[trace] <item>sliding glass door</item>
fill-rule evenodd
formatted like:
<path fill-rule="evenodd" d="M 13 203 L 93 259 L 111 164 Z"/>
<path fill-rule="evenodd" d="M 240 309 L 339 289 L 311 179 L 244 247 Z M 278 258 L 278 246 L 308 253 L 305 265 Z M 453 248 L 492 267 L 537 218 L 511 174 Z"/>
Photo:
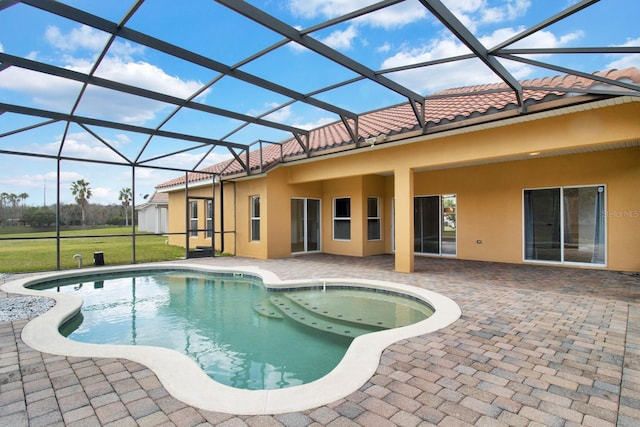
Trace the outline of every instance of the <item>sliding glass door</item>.
<path fill-rule="evenodd" d="M 524 260 L 549 261 L 563 263 L 605 264 L 605 186 L 585 186 L 524 190 Z"/>
<path fill-rule="evenodd" d="M 440 207 L 439 196 L 429 196 L 427 197 L 416 197 L 414 201 L 414 252 L 419 253 L 440 254 L 440 221 L 439 217 Z"/>
<path fill-rule="evenodd" d="M 524 196 L 525 204 L 525 259 L 530 260 L 536 260 L 561 261 L 560 198 L 560 188 L 555 189 L 525 190 Z"/>
<path fill-rule="evenodd" d="M 456 255 L 456 195 L 438 195 L 436 196 L 422 196 L 414 198 L 414 252 L 427 254 L 450 255 Z"/>
<path fill-rule="evenodd" d="M 291 200 L 291 252 L 294 253 L 320 251 L 320 200 L 316 199 L 295 198 Z"/>

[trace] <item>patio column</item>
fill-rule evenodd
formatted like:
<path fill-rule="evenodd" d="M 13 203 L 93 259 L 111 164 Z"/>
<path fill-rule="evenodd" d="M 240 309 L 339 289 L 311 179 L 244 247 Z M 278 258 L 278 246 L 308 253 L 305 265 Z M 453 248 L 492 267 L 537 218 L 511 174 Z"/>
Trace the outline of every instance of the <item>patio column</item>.
<path fill-rule="evenodd" d="M 404 272 L 408 273 L 414 271 L 414 199 L 414 174 L 412 169 L 406 168 L 394 171 L 395 220 L 395 270 L 399 272 Z"/>

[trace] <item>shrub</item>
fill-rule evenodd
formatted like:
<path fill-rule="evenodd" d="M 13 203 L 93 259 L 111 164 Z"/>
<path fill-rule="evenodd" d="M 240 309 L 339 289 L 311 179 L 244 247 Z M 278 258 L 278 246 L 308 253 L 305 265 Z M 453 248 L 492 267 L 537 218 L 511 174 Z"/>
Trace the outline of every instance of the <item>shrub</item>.
<path fill-rule="evenodd" d="M 25 224 L 34 227 L 46 227 L 52 225 L 56 223 L 56 213 L 50 209 L 46 207 L 30 207 L 22 214 L 21 219 Z"/>
<path fill-rule="evenodd" d="M 116 215 L 109 217 L 109 218 L 106 223 L 109 225 L 124 226 L 125 224 L 125 219 L 123 216 Z"/>

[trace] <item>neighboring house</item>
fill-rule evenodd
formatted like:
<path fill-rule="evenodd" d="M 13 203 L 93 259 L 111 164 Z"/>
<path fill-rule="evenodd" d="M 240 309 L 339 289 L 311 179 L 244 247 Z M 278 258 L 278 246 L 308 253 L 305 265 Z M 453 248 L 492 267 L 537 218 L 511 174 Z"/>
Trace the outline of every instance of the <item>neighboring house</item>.
<path fill-rule="evenodd" d="M 422 126 L 417 120 L 416 109 L 407 103 L 361 115 L 357 123 L 337 122 L 311 131 L 307 140 L 298 138 L 272 145 L 156 186 L 169 195 L 169 243 L 190 247 L 211 246 L 241 256 L 265 259 L 314 252 L 356 256 L 394 253 L 396 271 L 413 272 L 415 256 L 437 256 L 486 261 L 560 265 L 640 272 L 640 97 L 621 88 L 619 96 L 601 95 L 604 83 L 572 75 L 523 82 L 523 107 L 517 107 L 514 93 L 503 83 L 444 91 L 427 99 Z M 632 68 L 598 73 L 602 78 L 634 85 L 640 84 L 640 70 Z"/>
<path fill-rule="evenodd" d="M 138 213 L 138 227 L 139 231 L 161 234 L 167 233 L 168 229 L 168 193 L 155 192 L 146 203 L 139 205 L 135 208 Z"/>

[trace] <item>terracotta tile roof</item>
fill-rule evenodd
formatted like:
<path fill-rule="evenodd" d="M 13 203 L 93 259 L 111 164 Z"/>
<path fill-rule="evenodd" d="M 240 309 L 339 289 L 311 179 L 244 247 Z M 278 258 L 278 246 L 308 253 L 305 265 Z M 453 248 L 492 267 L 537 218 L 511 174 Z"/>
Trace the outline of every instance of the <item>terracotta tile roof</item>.
<path fill-rule="evenodd" d="M 514 92 L 504 83 L 496 83 L 467 87 L 453 88 L 430 95 L 425 102 L 425 122 L 427 127 L 471 118 L 517 108 L 517 100 Z M 410 103 L 405 103 L 359 115 L 358 134 L 361 140 L 382 135 L 392 135 L 421 129 Z M 523 87 L 523 102 L 528 105 L 572 95 L 568 89 L 586 90 L 604 84 L 595 80 L 573 75 L 562 75 L 528 80 L 520 82 Z M 338 121 L 313 130 L 309 133 L 309 148 L 314 152 L 340 147 L 351 148 L 355 145 L 342 122 Z M 304 150 L 294 137 L 282 142 L 281 146 L 276 144 L 262 146 L 262 168 L 265 169 L 284 158 L 304 155 Z M 203 169 L 188 175 L 189 182 L 211 179 L 211 173 L 226 175 L 243 173 L 242 165 L 234 158 Z M 640 85 L 640 70 L 636 68 L 628 68 L 623 70 L 610 70 L 593 74 L 613 80 L 626 80 Z M 260 170 L 260 154 L 258 149 L 249 153 L 249 165 L 252 170 Z M 156 188 L 166 188 L 185 183 L 185 175 L 161 184 Z M 246 163 L 246 155 L 242 154 L 241 159 Z"/>

